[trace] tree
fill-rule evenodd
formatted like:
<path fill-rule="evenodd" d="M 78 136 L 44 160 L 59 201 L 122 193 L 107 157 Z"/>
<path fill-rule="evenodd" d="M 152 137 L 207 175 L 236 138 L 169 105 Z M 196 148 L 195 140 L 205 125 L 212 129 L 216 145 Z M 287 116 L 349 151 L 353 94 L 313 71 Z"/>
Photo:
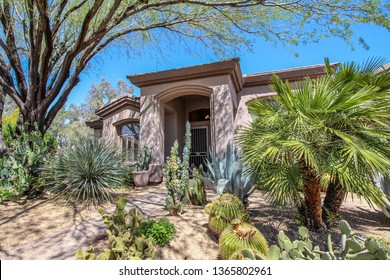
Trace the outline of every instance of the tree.
<path fill-rule="evenodd" d="M 325 205 L 330 210 L 338 210 L 346 192 L 350 192 L 366 199 L 370 205 L 384 206 L 384 196 L 373 184 L 374 177 L 378 172 L 387 174 L 390 169 L 390 136 L 388 122 L 390 115 L 390 102 L 388 97 L 390 88 L 390 71 L 377 71 L 377 63 L 368 63 L 362 67 L 350 64 L 340 66 L 336 72 L 330 71 L 328 76 L 315 80 L 307 79 L 299 83 L 295 89 L 287 82 L 283 83 L 279 77 L 273 77 L 272 86 L 276 93 L 274 101 L 256 99 L 249 103 L 249 109 L 253 116 L 253 122 L 239 134 L 238 141 L 243 151 L 244 162 L 250 168 L 250 172 L 258 174 L 258 185 L 265 189 L 276 204 L 293 204 L 299 207 L 308 227 L 317 230 L 324 228 L 322 216 L 321 189 L 328 189 Z"/>
<path fill-rule="evenodd" d="M 300 42 L 315 41 L 325 36 L 338 36 L 349 42 L 351 35 L 350 25 L 361 22 L 374 23 L 389 29 L 389 5 L 376 0 L 342 1 L 337 0 L 295 1 L 278 1 L 218 0 L 212 1 L 198 0 L 35 0 L 0 0 L 0 22 L 2 29 L 0 36 L 0 86 L 15 102 L 20 109 L 21 116 L 25 131 L 31 131 L 35 122 L 42 133 L 46 132 L 59 112 L 66 102 L 71 91 L 80 82 L 80 74 L 85 70 L 95 56 L 115 43 L 127 47 L 130 53 L 136 53 L 147 46 L 157 46 L 161 40 L 176 41 L 193 40 L 222 55 L 230 47 L 237 48 L 249 43 L 248 34 L 261 36 L 271 41 L 287 44 L 296 44 Z"/>
<path fill-rule="evenodd" d="M 129 84 L 122 80 L 118 80 L 116 87 L 113 87 L 109 81 L 103 79 L 98 83 L 94 83 L 88 93 L 85 103 L 82 103 L 78 106 L 72 103 L 66 108 L 61 109 L 57 115 L 48 131 L 61 143 L 65 143 L 74 142 L 81 137 L 82 139 L 93 135 L 93 131 L 86 125 L 85 121 L 97 119 L 98 117 L 95 113 L 96 110 L 114 99 L 124 95 L 132 95 L 133 89 Z"/>

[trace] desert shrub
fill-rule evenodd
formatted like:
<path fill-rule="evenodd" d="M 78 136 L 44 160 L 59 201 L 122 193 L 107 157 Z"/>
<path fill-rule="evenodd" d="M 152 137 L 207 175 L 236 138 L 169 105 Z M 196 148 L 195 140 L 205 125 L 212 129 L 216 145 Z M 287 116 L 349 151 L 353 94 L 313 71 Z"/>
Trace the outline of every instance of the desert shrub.
<path fill-rule="evenodd" d="M 137 170 L 136 169 L 136 167 L 131 165 L 124 165 L 122 169 L 122 174 L 121 176 L 122 180 L 121 184 L 126 187 L 134 187 L 133 175 L 133 171 Z"/>
<path fill-rule="evenodd" d="M 29 134 L 23 133 L 16 139 L 10 140 L 7 153 L 4 157 L 0 159 L 0 201 L 19 199 L 22 195 L 27 194 L 31 197 L 44 191 L 39 179 L 41 169 L 44 164 L 51 156 L 55 149 L 54 142 L 49 138 L 42 137 L 41 133 L 37 131 L 34 131 Z"/>
<path fill-rule="evenodd" d="M 78 141 L 71 146 L 63 149 L 56 159 L 51 163 L 45 166 L 44 178 L 48 184 L 52 185 L 50 190 L 55 194 L 64 198 L 69 201 L 76 201 L 84 203 L 87 206 L 100 204 L 111 200 L 110 192 L 112 188 L 118 185 L 122 182 L 122 158 L 115 148 L 106 142 L 91 138 Z"/>
<path fill-rule="evenodd" d="M 147 220 L 142 222 L 141 228 L 141 232 L 147 237 L 153 238 L 152 239 L 153 243 L 158 245 L 161 247 L 163 247 L 172 240 L 173 237 L 176 232 L 175 226 L 167 219 L 163 218 L 162 218 L 158 220 Z"/>
<path fill-rule="evenodd" d="M 84 251 L 79 249 L 76 253 L 76 258 L 84 260 L 152 260 L 156 258 L 157 253 L 151 239 L 144 236 L 141 231 L 141 225 L 143 220 L 143 216 L 141 212 L 135 208 L 125 211 L 127 201 L 125 197 L 121 197 L 117 200 L 117 204 L 114 213 L 110 214 L 105 213 L 104 209 L 100 208 L 99 211 L 107 228 L 106 232 L 108 239 L 109 248 L 105 248 L 103 252 L 99 254 L 95 254 L 95 249 L 91 247 Z"/>

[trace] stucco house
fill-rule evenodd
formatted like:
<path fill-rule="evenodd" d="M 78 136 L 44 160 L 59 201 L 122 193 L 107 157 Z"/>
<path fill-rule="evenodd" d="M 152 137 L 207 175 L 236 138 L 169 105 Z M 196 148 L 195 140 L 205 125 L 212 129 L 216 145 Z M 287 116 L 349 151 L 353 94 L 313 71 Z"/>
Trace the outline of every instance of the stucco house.
<path fill-rule="evenodd" d="M 190 121 L 192 135 L 191 164 L 198 165 L 206 157 L 210 148 L 217 153 L 223 153 L 227 143 L 232 139 L 239 128 L 251 120 L 246 104 L 252 98 L 269 98 L 275 94 L 269 86 L 271 77 L 275 74 L 290 82 L 295 82 L 307 77 L 314 78 L 325 74 L 324 65 L 318 65 L 245 75 L 241 73 L 239 58 L 212 63 L 171 70 L 127 76 L 131 83 L 140 88 L 140 98 L 125 96 L 112 101 L 101 108 L 96 112 L 100 119 L 95 121 L 87 122 L 87 125 L 94 129 L 96 136 L 112 140 L 126 152 L 129 162 L 135 159 L 134 150 L 146 146 L 152 149 L 150 170 L 151 176 L 149 181 L 158 183 L 162 181 L 161 165 L 169 154 L 174 141 L 178 139 L 180 151 L 184 144 L 185 122 Z"/>

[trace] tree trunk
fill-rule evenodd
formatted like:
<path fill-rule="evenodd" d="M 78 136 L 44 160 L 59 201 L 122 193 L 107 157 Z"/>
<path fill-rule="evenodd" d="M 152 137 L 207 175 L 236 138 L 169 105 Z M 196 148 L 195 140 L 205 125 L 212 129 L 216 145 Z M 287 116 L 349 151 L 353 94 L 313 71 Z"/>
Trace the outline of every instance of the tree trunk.
<path fill-rule="evenodd" d="M 305 225 L 311 230 L 318 231 L 322 231 L 326 230 L 325 224 L 324 224 L 322 219 L 321 196 L 321 187 L 319 179 L 309 172 L 308 179 L 306 183 L 304 194 L 304 203 L 303 208 L 301 213 L 303 214 L 305 221 Z"/>
<path fill-rule="evenodd" d="M 3 90 L 0 87 L 0 158 L 1 158 L 6 154 L 7 150 L 7 148 L 4 141 L 2 133 L 2 118 L 4 107 L 5 98 L 5 94 Z"/>
<path fill-rule="evenodd" d="M 338 182 L 337 182 L 329 184 L 327 189 L 322 212 L 322 217 L 328 228 L 331 228 L 333 225 L 333 223 L 338 214 L 343 201 L 345 197 L 345 191 L 342 187 Z"/>

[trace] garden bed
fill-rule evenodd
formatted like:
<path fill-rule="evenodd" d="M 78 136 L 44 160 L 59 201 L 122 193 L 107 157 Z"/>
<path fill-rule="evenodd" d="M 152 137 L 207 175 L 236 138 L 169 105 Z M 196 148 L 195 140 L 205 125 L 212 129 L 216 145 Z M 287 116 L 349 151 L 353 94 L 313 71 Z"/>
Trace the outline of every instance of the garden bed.
<path fill-rule="evenodd" d="M 54 200 L 48 194 L 39 199 L 31 200 L 24 199 L 18 202 L 10 202 L 0 206 L 0 253 L 4 253 L 43 238 L 62 229 L 80 223 L 98 215 L 96 209 L 85 209 L 73 204 L 66 204 L 60 200 Z M 201 206 L 187 206 L 186 212 L 179 216 L 169 216 L 164 209 L 164 205 L 160 203 L 154 205 L 152 210 L 144 212 L 147 218 L 156 218 L 165 217 L 175 224 L 177 232 L 172 241 L 165 247 L 159 250 L 158 259 L 218 259 L 218 242 L 208 228 L 208 217 Z M 249 210 L 251 215 L 251 221 L 264 235 L 270 245 L 276 243 L 278 230 L 284 230 L 290 238 L 296 239 L 299 223 L 294 217 L 296 213 L 295 209 L 282 208 L 276 209 L 270 206 L 261 192 L 255 192 L 250 198 Z M 355 198 L 354 202 L 349 196 L 341 210 L 341 217 L 347 220 L 355 232 L 365 236 L 376 236 L 390 241 L 390 219 L 386 218 L 380 211 L 368 207 L 366 203 Z M 165 190 L 163 185 L 146 189 L 122 189 L 116 196 L 125 195 L 129 200 L 140 197 L 148 192 L 153 192 L 163 200 Z M 311 233 L 311 240 L 322 247 L 325 246 L 326 235 Z M 105 239 L 99 241 L 91 240 L 91 245 L 104 246 Z M 331 230 L 333 241 L 337 242 L 337 229 Z M 140 198 L 137 205 L 146 205 L 148 201 L 143 202 Z M 107 209 L 115 206 L 107 205 Z"/>

